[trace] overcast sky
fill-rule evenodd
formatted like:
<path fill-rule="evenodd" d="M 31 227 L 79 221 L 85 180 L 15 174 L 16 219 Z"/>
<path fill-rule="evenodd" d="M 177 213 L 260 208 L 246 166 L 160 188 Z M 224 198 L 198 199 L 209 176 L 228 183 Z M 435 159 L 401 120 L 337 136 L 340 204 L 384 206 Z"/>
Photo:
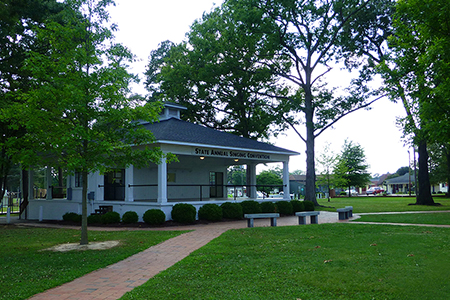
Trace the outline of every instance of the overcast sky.
<path fill-rule="evenodd" d="M 118 25 L 119 30 L 116 34 L 116 40 L 129 48 L 141 60 L 132 65 L 132 72 L 138 74 L 143 79 L 143 73 L 148 62 L 149 53 L 158 47 L 160 42 L 167 40 L 177 43 L 185 39 L 185 35 L 193 21 L 202 17 L 203 12 L 208 12 L 215 6 L 219 5 L 223 1 L 201 0 L 116 0 L 116 7 L 110 7 L 112 21 Z M 316 156 L 320 154 L 325 144 L 329 143 L 334 153 L 339 153 L 346 138 L 359 144 L 364 148 L 370 172 L 374 174 L 394 173 L 398 168 L 408 165 L 408 149 L 404 147 L 401 138 L 401 131 L 396 125 L 396 118 L 406 115 L 401 104 L 395 104 L 386 99 L 381 99 L 373 105 L 371 110 L 360 110 L 349 115 L 337 122 L 333 129 L 328 129 L 316 139 Z M 292 157 L 289 166 L 291 171 L 299 169 L 306 171 L 305 143 L 290 129 L 285 134 L 271 140 L 276 146 L 299 152 L 300 156 Z M 336 71 L 333 75 L 328 77 L 329 82 L 339 82 L 350 75 L 345 71 Z M 133 87 L 135 93 L 145 94 L 145 90 L 141 84 Z M 304 133 L 305 129 L 299 130 Z"/>

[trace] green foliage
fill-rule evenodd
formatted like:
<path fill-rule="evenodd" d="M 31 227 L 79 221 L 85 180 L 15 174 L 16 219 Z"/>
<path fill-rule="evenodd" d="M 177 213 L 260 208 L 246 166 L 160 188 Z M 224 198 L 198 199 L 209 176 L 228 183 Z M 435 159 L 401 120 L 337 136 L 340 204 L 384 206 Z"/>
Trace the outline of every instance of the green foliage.
<path fill-rule="evenodd" d="M 87 223 L 90 224 L 101 224 L 102 222 L 102 215 L 98 214 L 92 214 L 87 217 Z"/>
<path fill-rule="evenodd" d="M 199 208 L 198 212 L 198 216 L 199 220 L 205 220 L 214 222 L 215 221 L 221 221 L 223 217 L 223 215 L 222 208 L 216 204 L 206 204 Z"/>
<path fill-rule="evenodd" d="M 336 178 L 342 183 L 340 184 L 346 183 L 346 187 L 350 188 L 351 186 L 360 187 L 365 186 L 370 180 L 370 175 L 368 171 L 369 166 L 366 162 L 364 150 L 359 144 L 355 144 L 351 141 L 346 140 L 334 171 Z M 343 184 L 341 187 L 345 187 Z"/>
<path fill-rule="evenodd" d="M 68 212 L 64 214 L 62 218 L 63 218 L 64 221 L 74 222 L 78 223 L 81 222 L 81 215 L 78 214 L 73 212 Z"/>
<path fill-rule="evenodd" d="M 120 219 L 120 214 L 117 212 L 111 211 L 113 212 L 108 212 L 102 215 L 101 216 L 101 223 L 104 224 L 113 224 L 120 223 L 121 217 Z"/>
<path fill-rule="evenodd" d="M 246 170 L 242 167 L 244 166 L 233 166 L 228 168 L 227 173 L 227 182 L 233 185 L 245 185 L 246 183 Z"/>
<path fill-rule="evenodd" d="M 294 211 L 293 210 L 293 206 L 291 201 L 278 201 L 277 203 L 276 201 L 277 211 L 278 212 L 283 215 L 292 215 Z"/>
<path fill-rule="evenodd" d="M 315 207 L 314 202 L 306 200 L 304 201 L 303 202 L 304 206 L 304 210 L 307 211 L 314 211 L 315 209 Z"/>
<path fill-rule="evenodd" d="M 206 13 L 190 27 L 186 41 L 176 45 L 168 41 L 163 42 L 158 49 L 150 52 L 150 61 L 146 72 L 147 78 L 146 84 L 152 99 L 167 99 L 182 104 L 189 109 L 182 116 L 187 120 L 230 132 L 242 136 L 255 139 L 268 138 L 269 134 L 285 127 L 281 120 L 281 113 L 287 106 L 264 95 L 270 92 L 283 95 L 288 91 L 274 78 L 278 77 L 265 65 L 254 58 L 259 54 L 282 64 L 283 57 L 273 57 L 276 45 L 265 40 L 265 33 L 258 30 L 252 30 L 236 22 L 230 10 L 218 8 L 209 13 Z M 262 40 L 266 41 L 263 47 L 259 47 Z"/>
<path fill-rule="evenodd" d="M 276 203 L 270 202 L 261 202 L 260 205 L 262 214 L 263 213 L 273 213 L 277 212 L 277 208 L 275 204 Z"/>
<path fill-rule="evenodd" d="M 138 214 L 134 211 L 126 211 L 122 216 L 122 222 L 126 224 L 138 223 L 139 218 Z"/>
<path fill-rule="evenodd" d="M 194 223 L 196 219 L 196 209 L 193 205 L 184 203 L 179 203 L 174 205 L 171 214 L 173 220 L 180 223 L 187 224 Z"/>
<path fill-rule="evenodd" d="M 291 202 L 294 214 L 296 212 L 301 212 L 305 210 L 304 205 L 304 201 L 295 200 L 291 200 Z"/>
<path fill-rule="evenodd" d="M 277 185 L 278 188 L 281 188 L 283 185 L 283 181 L 277 174 L 272 171 L 268 170 L 270 171 L 265 170 L 256 176 L 256 181 L 257 185 L 262 185 L 257 187 L 257 190 L 263 192 L 268 195 L 268 194 L 275 188 L 270 185 Z"/>
<path fill-rule="evenodd" d="M 261 213 L 261 206 L 259 202 L 252 200 L 245 200 L 247 201 L 243 201 L 240 203 L 242 207 L 243 213 L 244 214 Z"/>
<path fill-rule="evenodd" d="M 223 212 L 223 218 L 228 219 L 238 219 L 238 220 L 243 218 L 243 209 L 240 203 L 236 203 L 226 202 L 222 204 L 221 203 L 221 207 Z"/>
<path fill-rule="evenodd" d="M 149 209 L 144 213 L 143 218 L 144 222 L 151 225 L 159 225 L 163 224 L 166 220 L 166 216 L 164 212 L 162 210 L 158 209 Z"/>

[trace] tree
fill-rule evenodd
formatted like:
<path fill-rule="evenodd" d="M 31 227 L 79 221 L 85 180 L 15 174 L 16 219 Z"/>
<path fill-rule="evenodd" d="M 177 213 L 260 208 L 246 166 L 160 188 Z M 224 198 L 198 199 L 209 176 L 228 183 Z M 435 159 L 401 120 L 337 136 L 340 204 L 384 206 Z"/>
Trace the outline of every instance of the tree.
<path fill-rule="evenodd" d="M 8 147 L 7 140 L 13 137 L 18 137 L 24 134 L 23 128 L 11 128 L 10 123 L 4 115 L 3 111 L 9 108 L 13 104 L 21 101 L 17 96 L 17 90 L 26 90 L 29 85 L 30 75 L 28 71 L 22 68 L 24 61 L 27 57 L 28 51 L 37 51 L 44 53 L 48 49 L 45 44 L 39 43 L 36 39 L 34 27 L 42 24 L 45 18 L 53 16 L 62 9 L 62 4 L 56 1 L 30 0 L 15 1 L 5 0 L 0 5 L 0 106 L 0 198 L 2 198 L 7 187 L 9 174 L 14 163 L 10 155 L 8 155 Z"/>
<path fill-rule="evenodd" d="M 340 181 L 340 177 L 334 176 L 333 171 L 336 167 L 338 160 L 338 156 L 334 154 L 334 153 L 330 148 L 330 144 L 327 143 L 324 148 L 322 153 L 317 157 L 317 162 L 321 169 L 320 175 L 317 179 L 317 184 L 322 185 L 326 185 L 328 190 L 328 203 L 330 200 L 330 189 L 344 184 Z"/>
<path fill-rule="evenodd" d="M 184 119 L 194 123 L 199 123 L 211 128 L 219 129 L 252 139 L 266 139 L 285 127 L 280 118 L 280 114 L 288 108 L 265 95 L 272 92 L 283 96 L 288 90 L 282 86 L 275 75 L 271 73 L 267 66 L 259 60 L 254 60 L 257 55 L 269 57 L 273 57 L 272 43 L 261 45 L 264 33 L 257 29 L 248 34 L 244 30 L 243 26 L 233 20 L 229 10 L 225 6 L 203 15 L 202 19 L 195 21 L 187 35 L 187 41 L 177 45 L 167 41 L 161 43 L 159 48 L 151 52 L 149 64 L 145 73 L 147 77 L 146 84 L 149 91 L 151 100 L 162 99 L 173 101 L 185 106 L 189 109 L 182 115 Z M 271 24 L 260 24 L 261 28 Z"/>
<path fill-rule="evenodd" d="M 256 181 L 258 186 L 256 190 L 264 192 L 267 195 L 277 186 L 282 187 L 283 185 L 283 180 L 276 174 L 273 171 L 269 170 L 265 170 L 256 176 Z"/>
<path fill-rule="evenodd" d="M 289 0 L 229 0 L 222 5 L 233 12 L 233 20 L 239 24 L 245 24 L 248 32 L 264 33 L 259 45 L 276 44 L 270 48 L 275 50 L 271 59 L 257 55 L 255 59 L 292 87 L 287 95 L 270 93 L 266 94 L 275 99 L 283 100 L 290 105 L 291 114 L 284 114 L 285 121 L 293 127 L 298 135 L 306 144 L 306 192 L 305 199 L 313 202 L 318 205 L 315 195 L 315 139 L 323 132 L 349 113 L 366 107 L 382 97 L 370 92 L 366 82 L 372 78 L 369 70 L 373 69 L 373 60 L 378 54 L 389 33 L 391 6 L 393 1 L 347 0 L 324 1 L 306 0 L 301 1 Z M 327 89 L 324 79 L 336 61 L 343 61 L 349 70 L 361 67 L 361 75 L 349 84 L 348 88 L 337 93 L 335 89 Z M 296 125 L 306 125 L 306 134 L 301 134 Z"/>
<path fill-rule="evenodd" d="M 87 185 L 89 172 L 102 171 L 126 166 L 132 163 L 138 167 L 153 162 L 158 163 L 162 156 L 161 150 L 147 147 L 153 140 L 152 134 L 140 126 L 137 120 L 154 120 L 158 118 L 159 105 L 150 105 L 140 106 L 138 102 L 130 100 L 126 96 L 129 91 L 128 85 L 135 78 L 126 71 L 127 63 L 134 58 L 129 51 L 121 45 L 112 43 L 112 34 L 116 26 L 107 27 L 109 18 L 106 7 L 115 2 L 90 0 L 73 1 L 68 0 L 60 16 L 64 21 L 64 25 L 49 20 L 37 30 L 37 38 L 51 46 L 50 51 L 44 55 L 35 51 L 31 52 L 25 66 L 32 76 L 31 87 L 21 95 L 25 102 L 8 113 L 21 112 L 13 120 L 28 130 L 23 140 L 15 141 L 18 151 L 13 153 L 27 166 L 42 165 L 66 168 L 70 172 L 81 171 L 83 179 L 81 244 L 88 244 L 87 227 Z"/>
<path fill-rule="evenodd" d="M 233 166 L 229 168 L 228 169 L 227 176 L 228 178 L 227 182 L 232 185 L 245 185 L 246 181 L 246 170 L 242 167 L 244 166 L 238 165 L 240 166 Z"/>
<path fill-rule="evenodd" d="M 365 156 L 363 148 L 359 144 L 355 144 L 351 141 L 346 140 L 343 146 L 342 152 L 339 156 L 339 161 L 338 165 L 340 169 L 336 168 L 334 173 L 339 177 L 345 181 L 348 188 L 350 190 L 352 186 L 358 187 L 365 186 L 370 180 L 370 175 L 367 171 L 369 167 L 365 160 Z M 351 193 L 348 194 L 351 196 Z"/>
<path fill-rule="evenodd" d="M 384 77 L 387 89 L 390 93 L 392 99 L 402 101 L 407 115 L 403 122 L 405 136 L 411 137 L 413 143 L 417 146 L 419 155 L 419 171 L 417 175 L 419 183 L 416 204 L 425 205 L 434 205 L 431 190 L 428 165 L 429 155 L 427 150 L 428 144 L 437 141 L 443 144 L 450 142 L 449 128 L 448 124 L 450 109 L 448 102 L 449 91 L 450 57 L 449 49 L 450 39 L 448 34 L 449 28 L 445 15 L 450 13 L 450 9 L 447 1 L 423 1 L 409 0 L 398 2 L 393 25 L 395 32 L 389 42 L 392 52 L 391 57 L 380 69 Z"/>
<path fill-rule="evenodd" d="M 299 170 L 295 170 L 291 172 L 290 171 L 290 175 L 305 175 L 305 172 L 302 170 L 297 169 Z"/>

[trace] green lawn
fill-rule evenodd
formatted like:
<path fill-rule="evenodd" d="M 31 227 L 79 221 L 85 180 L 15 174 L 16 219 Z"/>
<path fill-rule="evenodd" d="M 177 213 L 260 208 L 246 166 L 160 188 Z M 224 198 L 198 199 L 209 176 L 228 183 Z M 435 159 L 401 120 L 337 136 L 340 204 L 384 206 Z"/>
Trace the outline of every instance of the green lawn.
<path fill-rule="evenodd" d="M 181 232 L 155 231 L 129 231 L 109 232 L 89 231 L 89 241 L 97 241 L 120 240 L 121 244 L 117 247 L 108 250 L 74 251 L 63 253 L 46 251 L 42 250 L 58 244 L 80 242 L 80 230 L 34 228 L 19 228 L 12 226 L 0 226 L 0 299 L 26 299 L 35 294 L 69 281 L 95 270 L 117 262 L 170 238 L 181 234 Z"/>
<path fill-rule="evenodd" d="M 353 224 L 330 224 L 284 227 L 253 228 L 229 231 L 192 254 L 188 257 L 122 297 L 121 299 L 306 299 L 417 299 L 426 300 L 449 299 L 450 291 L 450 259 L 450 228 L 428 228 Z"/>
<path fill-rule="evenodd" d="M 395 223 L 418 224 L 429 224 L 446 225 L 450 225 L 450 213 L 415 213 L 413 214 L 394 214 L 372 215 L 364 215 L 353 221 L 360 222 L 372 222 Z"/>
<path fill-rule="evenodd" d="M 325 199 L 319 199 L 319 204 L 325 206 L 325 208 L 322 207 L 317 210 L 336 211 L 336 208 L 342 208 L 346 206 L 353 206 L 354 212 L 357 213 L 382 212 L 392 212 L 417 211 L 450 210 L 450 198 L 434 198 L 435 202 L 443 205 L 439 206 L 407 205 L 411 203 L 415 203 L 415 198 L 403 197 L 375 197 L 371 196 L 369 197 L 352 197 L 332 198 L 330 202 Z"/>

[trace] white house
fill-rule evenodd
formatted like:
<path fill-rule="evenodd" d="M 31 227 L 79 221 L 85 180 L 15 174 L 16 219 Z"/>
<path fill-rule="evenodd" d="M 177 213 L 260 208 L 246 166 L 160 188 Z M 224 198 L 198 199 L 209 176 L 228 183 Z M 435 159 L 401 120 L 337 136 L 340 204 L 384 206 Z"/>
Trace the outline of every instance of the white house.
<path fill-rule="evenodd" d="M 167 164 L 164 160 L 158 165 L 149 162 L 148 167 L 139 169 L 132 166 L 104 174 L 94 173 L 89 175 L 88 190 L 88 215 L 101 207 L 110 207 L 122 215 L 127 211 L 136 211 L 141 218 L 145 211 L 152 208 L 162 209 L 169 220 L 173 204 L 181 202 L 189 202 L 198 208 L 209 201 L 218 204 L 228 201 L 226 181 L 227 168 L 232 165 L 246 165 L 247 173 L 246 199 L 257 199 L 256 186 L 256 165 L 266 163 L 283 163 L 283 187 L 285 200 L 289 200 L 289 157 L 299 153 L 271 145 L 180 120 L 180 114 L 184 107 L 171 103 L 167 103 L 160 117 L 160 122 L 142 124 L 155 135 L 156 142 L 153 146 L 160 147 L 163 152 L 177 155 L 179 162 Z M 45 199 L 33 199 L 31 190 L 33 186 L 32 174 L 30 177 L 30 197 L 26 215 L 30 219 L 61 219 L 64 213 L 69 212 L 81 213 L 82 183 L 79 174 L 67 177 L 67 196 L 63 199 L 54 199 L 50 191 Z"/>

